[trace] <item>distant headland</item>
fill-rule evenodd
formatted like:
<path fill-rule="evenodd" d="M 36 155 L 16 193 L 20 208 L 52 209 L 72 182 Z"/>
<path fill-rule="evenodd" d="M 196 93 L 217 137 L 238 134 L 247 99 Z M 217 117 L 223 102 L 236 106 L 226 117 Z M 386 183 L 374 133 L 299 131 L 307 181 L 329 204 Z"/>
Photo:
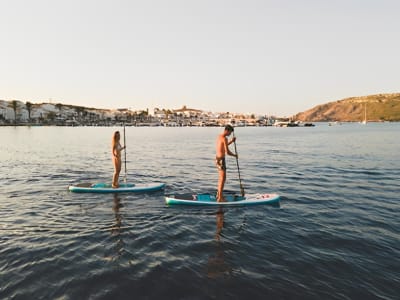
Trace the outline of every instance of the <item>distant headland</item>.
<path fill-rule="evenodd" d="M 293 118 L 300 121 L 317 122 L 331 122 L 335 121 L 344 122 L 359 122 L 364 120 L 369 122 L 400 121 L 400 93 L 393 93 L 391 94 L 381 94 L 358 97 L 353 97 L 331 102 L 317 106 L 307 111 L 296 114 Z"/>

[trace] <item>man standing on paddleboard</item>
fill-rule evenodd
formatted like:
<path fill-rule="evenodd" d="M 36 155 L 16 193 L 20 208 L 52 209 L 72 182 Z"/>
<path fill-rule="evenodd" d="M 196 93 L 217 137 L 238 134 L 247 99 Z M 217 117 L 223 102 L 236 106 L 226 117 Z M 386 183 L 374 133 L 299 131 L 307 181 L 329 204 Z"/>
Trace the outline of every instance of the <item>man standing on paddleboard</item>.
<path fill-rule="evenodd" d="M 218 135 L 216 145 L 216 157 L 215 162 L 218 169 L 219 175 L 218 187 L 217 194 L 217 202 L 224 202 L 226 201 L 223 195 L 223 191 L 226 178 L 226 169 L 225 156 L 228 155 L 238 158 L 237 154 L 235 154 L 230 151 L 228 146 L 236 140 L 236 137 L 234 137 L 228 142 L 227 137 L 235 130 L 231 125 L 227 125 L 224 130 L 222 134 Z"/>

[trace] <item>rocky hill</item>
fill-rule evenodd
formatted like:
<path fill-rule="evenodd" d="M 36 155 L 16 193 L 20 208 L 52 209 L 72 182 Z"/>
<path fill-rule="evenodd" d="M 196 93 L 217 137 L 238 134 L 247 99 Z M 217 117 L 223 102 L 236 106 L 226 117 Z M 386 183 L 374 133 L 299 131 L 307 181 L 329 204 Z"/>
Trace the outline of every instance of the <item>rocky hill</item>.
<path fill-rule="evenodd" d="M 382 94 L 348 98 L 320 105 L 304 112 L 299 113 L 293 117 L 295 120 L 311 122 L 327 121 L 358 122 L 364 120 L 365 109 L 367 116 L 367 121 L 400 121 L 400 93 L 394 93 L 392 94 Z"/>

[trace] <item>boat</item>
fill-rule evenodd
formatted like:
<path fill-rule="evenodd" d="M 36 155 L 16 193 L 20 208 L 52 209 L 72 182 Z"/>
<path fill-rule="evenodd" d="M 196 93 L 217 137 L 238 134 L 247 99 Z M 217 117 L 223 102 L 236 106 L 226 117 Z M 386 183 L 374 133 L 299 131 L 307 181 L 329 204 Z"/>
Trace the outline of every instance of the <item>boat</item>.
<path fill-rule="evenodd" d="M 69 191 L 77 193 L 116 193 L 139 192 L 150 192 L 162 190 L 166 185 L 163 183 L 153 183 L 141 184 L 125 183 L 121 183 L 118 188 L 114 188 L 108 183 L 80 183 L 82 184 L 70 185 L 69 187 Z"/>
<path fill-rule="evenodd" d="M 336 125 L 342 125 L 342 123 L 338 121 L 333 121 L 335 122 L 331 122 L 327 125 L 331 126 Z"/>
<path fill-rule="evenodd" d="M 233 195 L 225 195 L 226 202 L 216 202 L 216 196 L 208 193 L 203 194 L 185 195 L 176 196 L 174 195 L 166 196 L 165 201 L 168 206 L 176 205 L 199 206 L 245 206 L 267 204 L 279 204 L 280 198 L 279 194 L 257 194 L 245 196 Z"/>

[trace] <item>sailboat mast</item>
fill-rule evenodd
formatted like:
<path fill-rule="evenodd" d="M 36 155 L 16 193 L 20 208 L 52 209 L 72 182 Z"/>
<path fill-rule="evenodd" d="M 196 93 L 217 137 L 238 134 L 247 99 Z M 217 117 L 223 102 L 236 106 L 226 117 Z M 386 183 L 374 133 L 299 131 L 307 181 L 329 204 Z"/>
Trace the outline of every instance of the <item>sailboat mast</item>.
<path fill-rule="evenodd" d="M 364 124 L 368 123 L 367 122 L 367 114 L 366 101 L 364 104 L 364 120 L 361 122 Z"/>

